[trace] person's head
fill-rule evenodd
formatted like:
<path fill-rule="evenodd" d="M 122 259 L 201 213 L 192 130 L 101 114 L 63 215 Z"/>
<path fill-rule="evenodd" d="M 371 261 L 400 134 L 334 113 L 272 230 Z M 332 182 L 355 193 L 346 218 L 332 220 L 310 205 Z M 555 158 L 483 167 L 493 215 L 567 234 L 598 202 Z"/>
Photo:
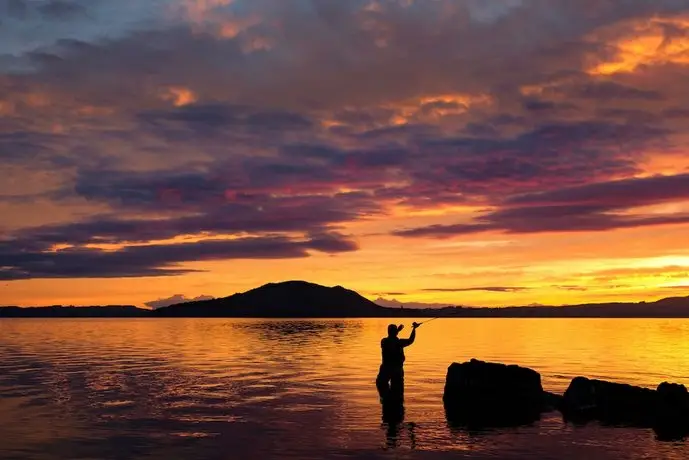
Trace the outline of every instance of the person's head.
<path fill-rule="evenodd" d="M 391 337 L 397 337 L 398 333 L 400 329 L 397 325 L 393 324 L 389 324 L 388 327 L 388 336 Z"/>

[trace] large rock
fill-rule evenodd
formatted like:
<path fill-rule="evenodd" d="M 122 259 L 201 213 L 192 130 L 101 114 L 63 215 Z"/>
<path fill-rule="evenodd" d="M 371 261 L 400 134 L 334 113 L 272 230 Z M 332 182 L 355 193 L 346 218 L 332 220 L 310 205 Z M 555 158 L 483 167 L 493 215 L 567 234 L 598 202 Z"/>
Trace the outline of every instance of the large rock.
<path fill-rule="evenodd" d="M 575 377 L 564 394 L 562 412 L 568 420 L 583 421 L 593 419 L 612 424 L 625 424 L 647 426 L 652 426 L 657 402 L 657 393 L 653 390 L 630 385 L 580 377 Z"/>
<path fill-rule="evenodd" d="M 509 426 L 532 423 L 540 418 L 541 413 L 558 405 L 558 396 L 543 392 L 540 374 L 531 369 L 518 366 L 484 362 L 473 359 L 468 362 L 451 364 L 448 369 L 443 398 L 446 414 L 449 422 L 454 425 L 478 428 L 489 427 Z"/>
<path fill-rule="evenodd" d="M 566 420 L 584 422 L 591 420 L 597 420 L 607 424 L 652 427 L 661 438 L 673 438 L 685 436 L 689 429 L 689 394 L 684 386 L 664 382 L 655 390 L 630 385 L 580 377 L 576 377 L 570 384 L 564 395 L 561 409 Z"/>
<path fill-rule="evenodd" d="M 684 385 L 663 382 L 657 388 L 657 404 L 654 423 L 654 429 L 660 438 L 669 439 L 673 439 L 683 437 L 689 432 L 689 393 Z"/>

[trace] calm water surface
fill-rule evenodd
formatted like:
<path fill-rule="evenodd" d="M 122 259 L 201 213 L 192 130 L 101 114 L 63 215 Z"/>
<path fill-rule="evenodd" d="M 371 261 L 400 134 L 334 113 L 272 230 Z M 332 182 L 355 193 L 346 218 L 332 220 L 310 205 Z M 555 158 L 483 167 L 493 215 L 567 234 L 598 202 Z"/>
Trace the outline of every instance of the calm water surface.
<path fill-rule="evenodd" d="M 573 376 L 581 375 L 654 387 L 665 379 L 689 385 L 689 320 L 443 319 L 422 326 L 415 344 L 407 350 L 405 416 L 401 425 L 385 425 L 374 383 L 380 357 L 379 343 L 389 320 L 316 320 L 312 321 L 227 319 L 69 319 L 0 320 L 0 459 L 176 459 L 364 458 L 437 459 L 449 458 L 620 459 L 689 459 L 689 442 L 659 442 L 651 430 L 566 425 L 556 413 L 531 426 L 473 434 L 448 427 L 442 407 L 442 393 L 447 365 L 473 357 L 529 366 L 541 372 L 545 389 L 562 393 Z"/>

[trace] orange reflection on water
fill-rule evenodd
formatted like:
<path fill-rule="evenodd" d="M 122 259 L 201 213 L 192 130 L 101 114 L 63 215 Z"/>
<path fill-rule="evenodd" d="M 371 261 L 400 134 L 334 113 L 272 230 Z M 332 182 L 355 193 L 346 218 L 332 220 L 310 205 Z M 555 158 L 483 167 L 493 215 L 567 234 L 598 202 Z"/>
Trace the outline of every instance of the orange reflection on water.
<path fill-rule="evenodd" d="M 181 452 L 199 459 L 209 452 L 232 452 L 233 458 L 301 458 L 333 452 L 374 453 L 381 449 L 426 450 L 440 454 L 460 450 L 479 455 L 507 456 L 534 452 L 544 457 L 559 449 L 571 449 L 604 458 L 659 453 L 666 458 L 681 458 L 688 453 L 684 446 L 659 443 L 645 430 L 576 429 L 565 426 L 555 413 L 537 425 L 478 437 L 448 428 L 441 401 L 446 369 L 451 362 L 473 358 L 525 365 L 541 372 L 545 389 L 562 392 L 574 376 L 582 375 L 652 387 L 665 380 L 689 384 L 689 320 L 439 319 L 420 327 L 416 343 L 407 349 L 404 419 L 397 425 L 384 424 L 374 382 L 380 359 L 379 342 L 389 322 L 408 325 L 401 335 L 407 337 L 412 319 L 289 320 L 215 319 L 115 320 L 0 320 L 0 428 L 0 435 L 12 435 L 12 442 L 0 448 L 32 454 L 39 459 L 57 459 L 69 449 L 70 454 L 104 458 L 115 439 L 131 439 L 132 456 L 142 449 L 149 458 L 161 458 Z M 184 439 L 195 439 L 193 449 L 185 443 Z M 21 426 L 6 423 L 19 417 Z"/>

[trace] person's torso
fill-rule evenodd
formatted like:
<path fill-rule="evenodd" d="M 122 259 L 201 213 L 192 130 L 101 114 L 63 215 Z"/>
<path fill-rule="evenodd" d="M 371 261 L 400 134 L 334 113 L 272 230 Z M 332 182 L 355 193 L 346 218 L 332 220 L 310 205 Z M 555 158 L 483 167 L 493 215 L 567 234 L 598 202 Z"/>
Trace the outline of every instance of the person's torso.
<path fill-rule="evenodd" d="M 387 337 L 381 340 L 382 358 L 383 365 L 390 366 L 400 366 L 404 363 L 405 359 L 403 348 L 399 339 Z"/>

